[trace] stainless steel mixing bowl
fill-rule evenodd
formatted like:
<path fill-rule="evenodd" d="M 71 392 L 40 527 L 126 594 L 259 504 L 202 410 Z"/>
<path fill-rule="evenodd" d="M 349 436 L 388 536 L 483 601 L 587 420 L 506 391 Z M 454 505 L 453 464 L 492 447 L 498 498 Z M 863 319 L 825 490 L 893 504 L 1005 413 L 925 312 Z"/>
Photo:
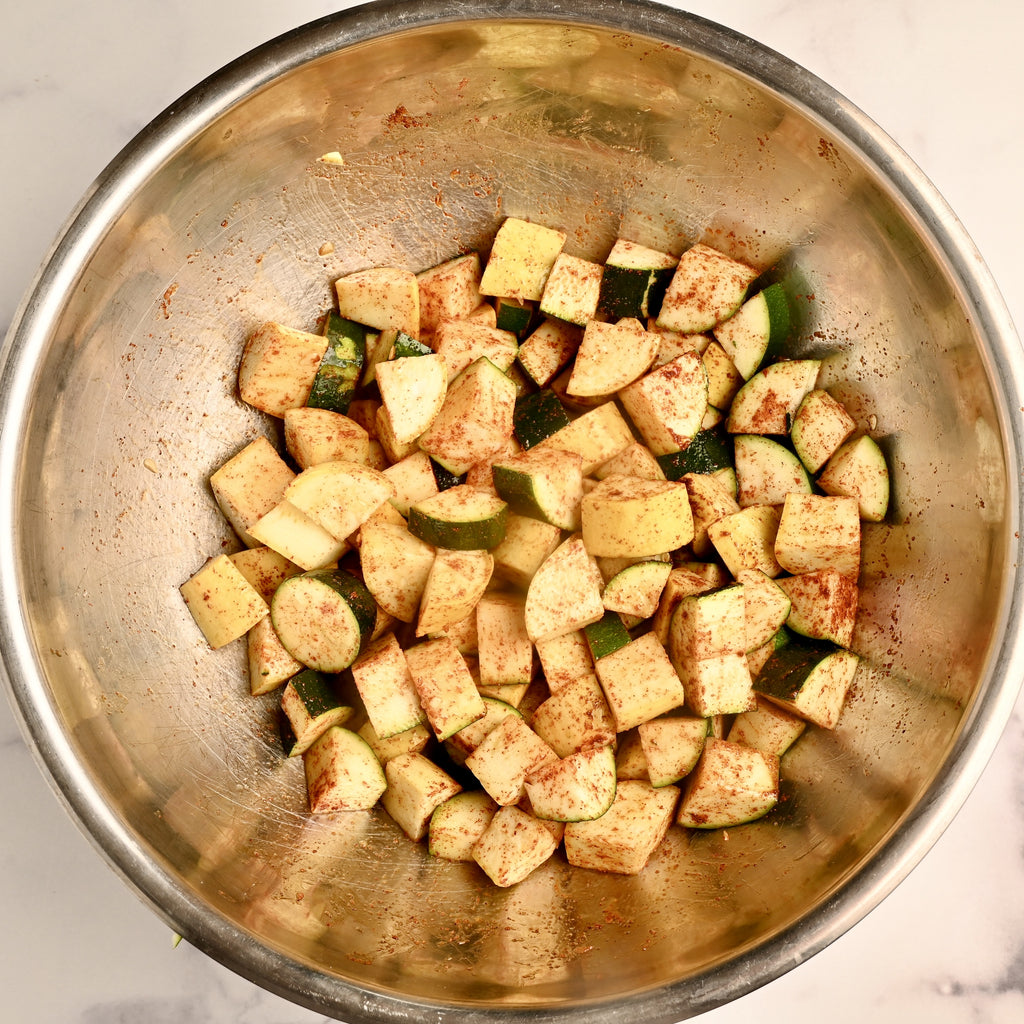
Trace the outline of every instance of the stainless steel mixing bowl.
<path fill-rule="evenodd" d="M 994 284 L 960 225 L 917 168 L 872 122 L 814 76 L 753 42 L 695 18 L 634 0 L 450 5 L 428 2 L 356 8 L 273 41 L 203 83 L 153 123 L 112 163 L 72 217 L 21 308 L 3 350 L 0 562 L 3 666 L 29 741 L 70 811 L 124 878 L 188 940 L 245 976 L 298 1002 L 349 1021 L 677 1021 L 736 997 L 802 962 L 858 920 L 903 878 L 949 822 L 981 771 L 1008 716 L 1024 670 L 1019 624 L 1022 353 Z M 176 590 L 207 556 L 237 543 L 218 514 L 205 480 L 246 439 L 275 428 L 236 401 L 233 376 L 245 334 L 264 318 L 310 328 L 327 305 L 335 276 L 376 263 L 422 268 L 486 241 L 506 214 L 571 228 L 569 250 L 600 259 L 618 234 L 676 251 L 701 238 L 783 275 L 796 299 L 799 351 L 822 355 L 825 379 L 883 441 L 894 473 L 894 507 L 887 523 L 866 527 L 863 611 L 855 642 L 864 664 L 838 730 L 809 732 L 786 758 L 783 804 L 762 823 L 704 835 L 675 830 L 646 870 L 633 879 L 570 869 L 557 858 L 508 892 L 484 884 L 474 867 L 432 861 L 380 812 L 315 821 L 306 814 L 300 764 L 282 761 L 273 737 L 273 699 L 247 696 L 242 648 L 206 649 Z M 336 149 L 344 165 L 317 161 Z"/>

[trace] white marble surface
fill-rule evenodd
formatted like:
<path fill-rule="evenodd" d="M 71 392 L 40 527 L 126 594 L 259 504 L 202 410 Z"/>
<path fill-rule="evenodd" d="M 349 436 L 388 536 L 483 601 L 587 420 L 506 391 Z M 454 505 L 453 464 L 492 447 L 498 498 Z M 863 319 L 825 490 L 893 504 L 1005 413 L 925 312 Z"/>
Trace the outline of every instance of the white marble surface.
<path fill-rule="evenodd" d="M 0 190 L 4 227 L 0 258 L 0 329 L 6 330 L 22 293 L 69 210 L 103 166 L 147 121 L 202 77 L 270 36 L 343 6 L 320 0 L 93 0 L 88 4 L 35 0 L 7 8 L 0 74 Z M 693 0 L 688 9 L 758 38 L 825 78 L 882 125 L 927 172 L 971 232 L 1002 288 L 1017 323 L 1024 325 L 1024 210 L 1019 182 L 1024 159 L 1024 78 L 1019 53 L 1024 7 L 1001 0 L 813 0 Z M 5 702 L 0 701 L 0 983 L 2 1018 L 42 1024 L 222 1024 L 304 1024 L 325 1019 L 268 994 L 185 945 L 173 949 L 171 933 L 108 868 L 66 815 L 31 759 Z M 1024 1020 L 1024 704 L 1022 700 L 982 780 L 951 827 L 905 883 L 865 920 L 801 968 L 748 996 L 701 1018 L 711 1024 L 769 1020 L 889 1024 L 1007 1024 Z"/>

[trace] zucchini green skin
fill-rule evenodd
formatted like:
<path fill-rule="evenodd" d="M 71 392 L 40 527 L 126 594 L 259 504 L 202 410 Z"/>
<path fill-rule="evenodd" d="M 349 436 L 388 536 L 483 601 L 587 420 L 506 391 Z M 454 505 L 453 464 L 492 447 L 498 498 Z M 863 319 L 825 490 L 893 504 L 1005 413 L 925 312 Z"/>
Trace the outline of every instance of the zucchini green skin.
<path fill-rule="evenodd" d="M 458 475 L 452 472 L 431 457 L 431 466 L 439 491 L 446 490 L 466 482 L 466 474 Z"/>
<path fill-rule="evenodd" d="M 403 331 L 398 331 L 393 346 L 391 358 L 400 358 L 432 354 L 433 350 L 422 342 Z"/>
<path fill-rule="evenodd" d="M 342 317 L 334 310 L 328 313 L 323 335 L 328 339 L 328 346 L 319 366 L 306 406 L 326 409 L 341 413 L 347 412 L 359 382 L 366 356 L 366 330 L 364 326 Z"/>
<path fill-rule="evenodd" d="M 787 630 L 777 641 L 778 645 L 770 656 L 754 681 L 754 690 L 766 696 L 788 701 L 793 699 L 800 691 L 811 672 L 828 656 L 843 649 L 831 641 L 818 641 L 801 638 Z"/>
<path fill-rule="evenodd" d="M 707 475 L 724 468 L 735 468 L 734 448 L 732 436 L 721 423 L 713 427 L 698 431 L 687 447 L 681 451 L 656 456 L 657 461 L 668 480 L 677 481 L 690 472 Z"/>
<path fill-rule="evenodd" d="M 550 387 L 524 396 L 516 402 L 513 418 L 513 430 L 516 438 L 525 450 L 549 437 L 570 423 L 570 416 L 555 392 Z"/>
<path fill-rule="evenodd" d="M 603 271 L 598 307 L 598 313 L 612 319 L 631 318 L 644 319 L 658 314 L 666 291 L 674 272 L 674 267 L 646 269 L 623 267 L 606 264 Z"/>
<path fill-rule="evenodd" d="M 310 717 L 316 718 L 341 706 L 330 677 L 325 674 L 312 669 L 306 669 L 300 672 L 289 681 L 300 697 Z"/>
<path fill-rule="evenodd" d="M 592 657 L 596 661 L 628 645 L 632 639 L 620 615 L 615 612 L 608 611 L 598 622 L 585 626 L 583 631 L 590 649 Z"/>
<path fill-rule="evenodd" d="M 408 529 L 413 535 L 428 544 L 453 550 L 486 550 L 497 546 L 504 538 L 507 529 L 508 509 L 507 505 L 485 519 L 462 522 L 449 520 L 441 522 L 421 513 L 414 505 L 409 508 Z"/>
<path fill-rule="evenodd" d="M 534 305 L 528 301 L 505 297 L 499 297 L 495 303 L 496 320 L 495 325 L 499 330 L 507 330 L 521 338 L 525 335 L 534 322 L 535 312 Z"/>

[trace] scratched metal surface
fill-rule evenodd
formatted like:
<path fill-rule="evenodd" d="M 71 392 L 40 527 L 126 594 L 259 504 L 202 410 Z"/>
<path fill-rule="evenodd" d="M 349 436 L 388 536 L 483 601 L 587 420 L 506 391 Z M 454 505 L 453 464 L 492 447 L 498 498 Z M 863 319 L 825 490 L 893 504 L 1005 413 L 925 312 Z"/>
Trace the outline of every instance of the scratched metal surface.
<path fill-rule="evenodd" d="M 352 1021 L 503 1014 L 529 1008 L 545 1013 L 673 1021 L 717 1003 L 795 964 L 867 910 L 921 852 L 927 827 L 889 853 L 885 842 L 949 768 L 947 756 L 974 715 L 984 741 L 1004 700 L 994 670 L 1012 586 L 1015 511 L 1005 396 L 994 390 L 1002 356 L 962 279 L 940 253 L 944 211 L 922 220 L 848 136 L 865 124 L 837 100 L 846 135 L 791 98 L 726 69 L 718 58 L 747 44 L 709 36 L 705 25 L 629 9 L 650 39 L 590 26 L 539 22 L 434 24 L 431 6 L 396 9 L 394 36 L 366 40 L 367 24 L 342 21 L 293 38 L 233 75 L 232 90 L 212 85 L 159 125 L 146 152 L 127 155 L 117 177 L 101 184 L 49 291 L 28 307 L 6 399 L 14 543 L 10 556 L 25 637 L 9 637 L 26 725 L 69 803 L 114 863 L 194 943 L 267 986 Z M 569 228 L 568 251 L 600 259 L 618 234 L 676 252 L 700 238 L 784 275 L 799 298 L 798 350 L 823 356 L 825 377 L 884 442 L 894 471 L 894 514 L 865 533 L 864 611 L 855 643 L 865 663 L 838 731 L 811 731 L 787 757 L 785 801 L 767 821 L 724 833 L 689 836 L 676 829 L 640 877 L 606 877 L 552 861 L 510 892 L 491 889 L 471 866 L 433 862 L 380 812 L 313 821 L 306 813 L 301 765 L 282 760 L 275 739 L 274 696 L 248 697 L 242 647 L 207 651 L 176 589 L 210 554 L 237 547 L 205 484 L 211 471 L 253 437 L 277 427 L 236 400 L 233 375 L 246 333 L 267 318 L 310 329 L 331 301 L 330 282 L 342 273 L 385 262 L 421 269 L 486 242 L 506 214 Z M 824 908 L 871 861 L 863 892 Z M 761 54 L 767 75 L 789 83 L 794 70 Z M 659 35 L 685 26 L 688 45 L 668 45 Z M 344 154 L 343 167 L 316 160 L 332 149 Z"/>

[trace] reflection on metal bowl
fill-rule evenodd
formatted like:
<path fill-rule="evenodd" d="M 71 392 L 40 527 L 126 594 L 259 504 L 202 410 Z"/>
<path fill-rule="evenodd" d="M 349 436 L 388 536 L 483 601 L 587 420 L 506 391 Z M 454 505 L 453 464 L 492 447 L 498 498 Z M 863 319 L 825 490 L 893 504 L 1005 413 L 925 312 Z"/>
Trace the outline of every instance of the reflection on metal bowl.
<path fill-rule="evenodd" d="M 918 170 L 872 123 L 819 80 L 760 45 L 704 21 L 634 0 L 585 0 L 560 13 L 534 0 L 453 9 L 431 1 L 360 7 L 285 35 L 218 73 L 155 122 L 113 162 L 71 220 L 11 330 L 2 355 L 3 655 L 11 690 L 35 748 L 75 816 L 126 879 L 188 939 L 240 973 L 291 999 L 351 1022 L 409 1020 L 680 1020 L 740 995 L 805 960 L 868 912 L 923 856 L 975 782 L 1009 714 L 1024 667 L 1018 635 L 1019 409 L 1024 406 L 1020 349 L 998 294 L 958 223 Z M 862 613 L 854 643 L 864 662 L 837 730 L 810 730 L 786 757 L 782 806 L 759 824 L 699 835 L 675 829 L 644 872 L 628 878 L 572 869 L 556 858 L 508 892 L 487 885 L 473 866 L 433 861 L 380 811 L 320 820 L 307 816 L 301 765 L 281 760 L 274 733 L 273 698 L 246 695 L 242 649 L 207 650 L 176 590 L 209 554 L 237 545 L 205 485 L 210 472 L 249 439 L 277 428 L 237 400 L 233 375 L 246 333 L 268 318 L 311 330 L 338 275 L 383 262 L 421 269 L 486 242 L 508 214 L 569 228 L 572 253 L 600 260 L 618 235 L 676 252 L 700 239 L 784 276 L 796 300 L 798 353 L 823 358 L 823 379 L 882 440 L 893 472 L 894 506 L 886 522 L 865 526 Z"/>

